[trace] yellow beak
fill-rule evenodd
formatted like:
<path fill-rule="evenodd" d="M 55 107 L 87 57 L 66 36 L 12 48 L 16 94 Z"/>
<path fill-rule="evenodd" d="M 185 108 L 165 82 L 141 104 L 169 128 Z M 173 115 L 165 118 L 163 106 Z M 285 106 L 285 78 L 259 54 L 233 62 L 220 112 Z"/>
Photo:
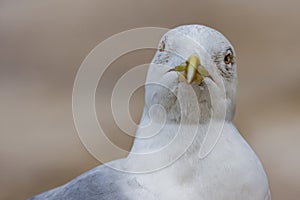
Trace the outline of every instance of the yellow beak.
<path fill-rule="evenodd" d="M 204 78 L 209 76 L 209 74 L 207 70 L 203 68 L 198 57 L 195 55 L 193 55 L 189 57 L 187 61 L 186 61 L 180 65 L 175 67 L 176 68 L 169 70 L 178 72 L 179 77 L 179 81 L 185 81 L 189 84 L 193 83 L 194 82 L 200 84 L 201 84 Z"/>

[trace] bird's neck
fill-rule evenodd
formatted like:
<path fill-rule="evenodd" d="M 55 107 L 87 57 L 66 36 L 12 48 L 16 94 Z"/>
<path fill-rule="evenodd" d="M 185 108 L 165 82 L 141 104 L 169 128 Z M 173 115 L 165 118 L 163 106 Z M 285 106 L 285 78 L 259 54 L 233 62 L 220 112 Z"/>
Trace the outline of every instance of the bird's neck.
<path fill-rule="evenodd" d="M 199 159 L 206 156 L 207 152 L 211 151 L 218 140 L 225 124 L 217 120 L 201 124 L 183 124 L 167 123 L 165 124 L 153 122 L 149 127 L 139 127 L 134 144 L 128 158 L 131 162 L 137 163 L 133 165 L 130 164 L 128 170 L 133 171 L 142 172 L 155 171 L 165 167 L 171 165 L 175 162 L 182 161 L 181 157 Z M 204 141 L 208 137 L 208 143 Z M 184 158 L 182 162 L 185 162 Z"/>
<path fill-rule="evenodd" d="M 172 143 L 173 152 L 180 151 L 196 139 L 198 142 L 196 148 L 200 148 L 200 144 L 204 138 L 210 123 L 213 121 L 217 122 L 219 118 L 211 119 L 212 112 L 208 94 L 206 94 L 206 90 L 196 85 L 198 91 L 184 83 L 181 83 L 175 90 L 174 95 L 167 95 L 161 91 L 156 90 L 148 96 L 148 103 L 147 98 L 142 118 L 139 126 L 131 153 L 136 152 L 141 153 L 145 153 L 158 150 L 165 147 L 171 143 Z M 168 98 L 162 97 L 160 95 L 168 96 Z M 187 141 L 186 145 L 182 144 Z"/>
<path fill-rule="evenodd" d="M 200 91 L 194 91 L 191 87 L 184 83 L 177 86 L 179 87 L 174 90 L 176 94 L 174 95 L 163 93 L 164 91 L 153 90 L 152 93 L 148 94 L 148 102 L 146 97 L 146 104 L 142 118 L 138 129 L 136 135 L 135 141 L 129 156 L 132 159 L 142 160 L 144 161 L 139 163 L 146 163 L 153 168 L 159 168 L 159 166 L 151 166 L 154 164 L 163 165 L 170 162 L 183 154 L 190 154 L 198 153 L 202 147 L 203 141 L 208 134 L 212 141 L 216 140 L 223 127 L 225 120 L 218 112 L 213 110 L 206 88 L 202 88 L 197 85 L 196 88 Z M 212 126 L 215 130 L 210 129 Z"/>

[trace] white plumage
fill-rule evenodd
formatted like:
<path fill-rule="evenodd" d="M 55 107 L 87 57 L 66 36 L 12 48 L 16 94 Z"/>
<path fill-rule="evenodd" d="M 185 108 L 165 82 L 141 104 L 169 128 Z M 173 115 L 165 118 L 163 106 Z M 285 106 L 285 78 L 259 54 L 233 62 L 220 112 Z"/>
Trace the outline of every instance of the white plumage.
<path fill-rule="evenodd" d="M 158 50 L 149 69 L 146 83 L 145 100 L 145 108 L 131 153 L 127 158 L 109 163 L 124 171 L 116 171 L 105 166 L 100 166 L 84 174 L 63 186 L 37 196 L 32 199 L 111 199 L 180 200 L 184 199 L 189 200 L 267 200 L 271 199 L 266 175 L 259 159 L 237 130 L 232 121 L 235 109 L 237 74 L 234 49 L 228 40 L 220 33 L 213 29 L 199 25 L 186 25 L 170 30 L 162 39 L 163 49 Z M 205 77 L 201 85 L 194 83 L 190 85 L 183 81 L 178 81 L 178 73 L 170 70 L 184 62 L 191 55 L 199 56 L 201 64 L 208 72 L 211 77 Z M 230 63 L 223 59 L 230 53 Z"/>

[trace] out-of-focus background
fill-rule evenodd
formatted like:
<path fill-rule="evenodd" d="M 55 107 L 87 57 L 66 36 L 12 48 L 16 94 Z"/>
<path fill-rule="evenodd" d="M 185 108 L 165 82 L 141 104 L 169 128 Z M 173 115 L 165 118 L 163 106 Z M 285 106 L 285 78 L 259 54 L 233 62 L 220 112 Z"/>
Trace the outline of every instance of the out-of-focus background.
<path fill-rule="evenodd" d="M 219 30 L 227 36 L 234 45 L 238 56 L 239 78 L 238 103 L 235 121 L 238 128 L 260 157 L 269 177 L 273 200 L 298 200 L 300 196 L 300 71 L 299 61 L 300 43 L 299 37 L 300 33 L 300 2 L 289 0 L 281 1 L 267 0 L 239 1 L 229 0 L 225 1 L 159 0 L 146 1 L 130 0 L 119 1 L 107 0 L 94 1 L 90 0 L 29 0 L 25 1 L 9 0 L 0 0 L 0 164 L 0 200 L 23 199 L 65 183 L 85 171 L 97 166 L 99 162 L 90 155 L 81 143 L 74 127 L 71 108 L 73 83 L 77 71 L 84 58 L 97 44 L 113 34 L 136 27 L 155 26 L 170 28 L 183 24 L 195 23 L 208 25 Z M 109 108 L 111 90 L 115 82 L 124 72 L 137 65 L 150 62 L 154 52 L 153 50 L 144 50 L 126 54 L 112 64 L 100 82 L 97 94 L 97 106 L 101 121 L 105 128 L 111 135 L 112 140 L 124 149 L 129 149 L 133 139 L 122 134 L 112 119 Z M 131 103 L 131 114 L 137 122 L 143 106 L 143 88 L 135 93 Z"/>

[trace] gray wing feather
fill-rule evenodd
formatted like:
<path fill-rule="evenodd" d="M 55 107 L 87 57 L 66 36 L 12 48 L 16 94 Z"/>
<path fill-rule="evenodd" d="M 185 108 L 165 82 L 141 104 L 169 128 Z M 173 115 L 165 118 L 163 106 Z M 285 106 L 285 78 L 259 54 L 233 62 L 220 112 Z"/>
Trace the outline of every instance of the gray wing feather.
<path fill-rule="evenodd" d="M 110 200 L 115 199 L 122 200 L 126 200 L 128 199 L 123 192 L 120 186 L 128 183 L 128 175 L 114 170 L 104 166 L 100 166 L 93 169 L 74 179 L 65 185 L 51 190 L 33 197 L 28 200 L 92 200 Z"/>

